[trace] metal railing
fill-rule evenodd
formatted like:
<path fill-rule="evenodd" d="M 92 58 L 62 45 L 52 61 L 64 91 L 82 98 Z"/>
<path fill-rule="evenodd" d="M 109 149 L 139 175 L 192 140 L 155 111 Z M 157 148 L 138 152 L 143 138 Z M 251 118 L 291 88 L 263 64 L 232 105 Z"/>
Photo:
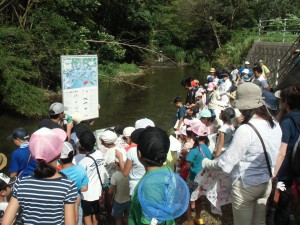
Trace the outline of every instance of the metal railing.
<path fill-rule="evenodd" d="M 295 19 L 279 19 L 263 20 L 259 20 L 258 30 L 259 40 L 261 40 L 261 37 L 271 32 L 277 32 L 282 33 L 282 42 L 285 42 L 286 40 L 286 35 L 288 32 L 294 34 L 299 34 L 300 30 L 300 20 L 299 18 Z"/>

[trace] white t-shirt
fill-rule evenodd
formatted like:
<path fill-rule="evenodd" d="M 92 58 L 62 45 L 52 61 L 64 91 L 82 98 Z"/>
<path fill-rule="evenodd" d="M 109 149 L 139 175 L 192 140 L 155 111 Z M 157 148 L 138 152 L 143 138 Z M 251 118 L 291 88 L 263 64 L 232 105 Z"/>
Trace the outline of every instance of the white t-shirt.
<path fill-rule="evenodd" d="M 85 154 L 80 153 L 76 155 L 73 157 L 72 163 L 76 165 L 78 165 L 81 160 L 87 155 Z"/>
<path fill-rule="evenodd" d="M 139 181 L 143 176 L 145 173 L 146 172 L 144 167 L 139 160 L 137 154 L 137 148 L 135 147 L 133 147 L 129 149 L 127 153 L 127 159 L 131 160 L 133 166 L 129 174 L 129 179 L 130 195 L 132 195 L 135 187 Z"/>
<path fill-rule="evenodd" d="M 222 124 L 224 125 L 220 127 L 218 131 L 223 133 L 225 134 L 224 137 L 224 143 L 222 149 L 223 150 L 227 150 L 227 149 L 229 146 L 232 140 L 234 129 L 235 128 L 231 125 L 226 124 Z M 219 144 L 219 140 L 218 138 L 218 142 Z"/>
<path fill-rule="evenodd" d="M 89 180 L 88 187 L 89 187 L 87 191 L 81 193 L 81 199 L 88 201 L 93 201 L 98 200 L 102 193 L 102 189 L 96 167 L 95 166 L 94 160 L 86 156 L 78 163 L 86 170 Z M 101 177 L 102 183 L 108 183 L 108 175 L 106 170 L 104 166 L 104 158 L 102 154 L 99 150 L 95 150 L 92 154 L 88 154 L 95 159 Z"/>
<path fill-rule="evenodd" d="M 116 189 L 114 199 L 117 203 L 124 203 L 130 201 L 129 188 L 129 179 L 128 177 L 124 177 L 120 171 L 114 172 L 111 178 L 111 185 L 115 185 L 116 187 Z"/>
<path fill-rule="evenodd" d="M 126 152 L 124 148 L 121 148 L 116 146 L 112 148 L 110 148 L 102 149 L 102 153 L 104 158 L 104 165 L 108 173 L 110 179 L 112 175 L 112 174 L 117 171 L 117 170 L 114 165 L 114 164 L 116 157 L 116 150 L 118 150 L 122 153 L 123 157 L 123 161 L 126 162 L 127 157 L 126 156 Z"/>

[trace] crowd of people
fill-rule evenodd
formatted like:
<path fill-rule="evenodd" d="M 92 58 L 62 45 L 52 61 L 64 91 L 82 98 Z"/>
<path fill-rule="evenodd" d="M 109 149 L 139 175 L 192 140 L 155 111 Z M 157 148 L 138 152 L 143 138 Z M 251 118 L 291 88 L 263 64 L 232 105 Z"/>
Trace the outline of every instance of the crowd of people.
<path fill-rule="evenodd" d="M 222 171 L 230 176 L 233 219 L 235 225 L 247 225 L 266 224 L 267 203 L 272 187 L 272 180 L 277 179 L 282 183 L 278 205 L 275 214 L 275 224 L 286 225 L 295 219 L 294 214 L 298 204 L 300 184 L 293 172 L 291 159 L 300 131 L 300 86 L 291 86 L 274 93 L 268 82 L 270 75 L 268 68 L 260 61 L 252 67 L 247 60 L 244 67 L 238 68 L 233 65 L 231 69 L 225 68 L 218 72 L 212 67 L 206 81 L 202 84 L 196 79 L 189 78 L 182 80 L 182 85 L 187 91 L 186 99 L 175 97 L 172 102 L 177 109 L 174 125 L 174 131 L 170 134 L 155 126 L 152 120 L 145 118 L 137 120 L 134 125 L 127 127 L 118 126 L 93 132 L 82 120 L 82 116 L 78 113 L 68 116 L 64 114 L 66 107 L 58 102 L 51 104 L 49 111 L 49 118 L 43 120 L 36 131 L 31 135 L 22 127 L 16 128 L 8 138 L 18 147 L 12 154 L 9 164 L 9 177 L 0 173 L 0 209 L 5 211 L 1 224 L 64 224 L 73 225 L 77 224 L 94 225 L 99 224 L 100 213 L 108 219 L 113 216 L 116 225 L 127 224 L 160 224 L 175 225 L 175 219 L 181 216 L 185 218 L 185 225 L 202 224 L 206 223 L 201 216 L 201 196 L 195 195 L 195 190 L 200 184 L 199 176 L 208 171 Z M 7 164 L 6 156 L 0 153 L 0 170 Z"/>

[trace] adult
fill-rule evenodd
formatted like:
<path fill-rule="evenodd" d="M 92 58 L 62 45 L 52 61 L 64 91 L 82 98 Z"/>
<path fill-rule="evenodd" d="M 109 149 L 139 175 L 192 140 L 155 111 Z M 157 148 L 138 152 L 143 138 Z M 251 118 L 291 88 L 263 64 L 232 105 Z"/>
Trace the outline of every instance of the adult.
<path fill-rule="evenodd" d="M 231 80 L 235 85 L 237 83 L 238 79 L 238 70 L 236 65 L 234 65 L 233 64 L 232 69 L 230 73 Z"/>
<path fill-rule="evenodd" d="M 265 66 L 263 60 L 259 60 L 259 64 L 262 69 L 262 75 L 265 79 L 269 79 L 268 78 L 270 74 L 270 71 L 266 65 Z"/>
<path fill-rule="evenodd" d="M 20 207 L 23 210 L 21 216 L 24 223 L 22 224 L 62 224 L 75 225 L 75 205 L 77 194 L 76 184 L 65 176 L 57 172 L 56 167 L 60 155 L 63 148 L 63 143 L 66 138 L 66 133 L 62 130 L 57 128 L 52 130 L 45 128 L 41 128 L 32 134 L 29 147 L 33 158 L 38 162 L 38 166 L 34 173 L 34 175 L 25 177 L 17 181 L 14 187 L 11 199 L 2 221 L 1 225 L 11 225 Z"/>
<path fill-rule="evenodd" d="M 229 99 L 229 97 L 225 94 L 229 93 L 232 85 L 232 83 L 229 78 L 229 73 L 225 71 L 225 72 L 221 74 L 222 80 L 223 81 L 220 86 L 219 89 L 220 94 L 221 98 L 221 102 L 222 101 L 228 105 L 230 104 Z"/>
<path fill-rule="evenodd" d="M 191 105 L 195 103 L 195 94 L 194 87 L 192 85 L 192 80 L 193 82 L 192 78 L 188 78 L 186 79 L 181 82 L 184 87 L 186 90 L 187 91 L 185 105 L 187 106 Z"/>
<path fill-rule="evenodd" d="M 271 88 L 270 87 L 267 81 L 264 77 L 263 74 L 263 70 L 262 68 L 258 66 L 253 68 L 254 78 L 252 81 L 253 82 L 257 80 L 260 81 L 261 85 L 262 92 L 263 91 L 265 90 L 270 91 Z"/>
<path fill-rule="evenodd" d="M 239 109 L 244 116 L 244 120 L 242 124 L 236 131 L 229 147 L 219 158 L 214 160 L 204 159 L 202 164 L 204 169 L 211 170 L 222 170 L 227 173 L 231 174 L 232 180 L 232 204 L 234 224 L 239 225 L 265 224 L 266 216 L 266 203 L 271 191 L 271 179 L 262 143 L 258 135 L 250 125 L 256 128 L 266 148 L 267 156 L 270 163 L 271 171 L 274 170 L 276 158 L 278 154 L 280 145 L 280 140 L 282 133 L 279 125 L 268 112 L 261 96 L 261 89 L 256 85 L 252 83 L 244 83 L 239 86 L 237 90 L 237 99 L 234 106 Z"/>
<path fill-rule="evenodd" d="M 209 72 L 210 72 L 210 75 L 207 76 L 207 80 L 210 76 L 212 79 L 210 82 L 214 82 L 215 85 L 217 85 L 218 81 L 217 72 L 216 74 L 216 69 L 215 68 L 211 68 Z"/>
<path fill-rule="evenodd" d="M 242 77 L 242 73 L 244 69 L 250 70 L 248 72 L 248 76 L 251 77 L 253 76 L 253 72 L 251 68 L 250 67 L 250 62 L 249 61 L 245 61 L 244 66 L 245 67 L 241 67 L 238 72 L 238 73 L 241 79 Z"/>
<path fill-rule="evenodd" d="M 64 123 L 65 115 L 64 111 L 68 109 L 68 108 L 63 105 L 64 104 L 57 102 L 55 102 L 51 104 L 49 108 L 49 118 L 42 120 L 38 127 L 39 129 L 45 127 L 51 129 L 58 128 L 62 129 L 67 132 L 67 140 L 70 141 L 71 131 L 73 127 L 73 122 L 69 122 L 65 125 Z"/>
<path fill-rule="evenodd" d="M 291 170 L 291 162 L 290 157 L 293 153 L 293 149 L 296 142 L 299 136 L 299 129 L 294 122 L 295 120 L 298 124 L 300 121 L 300 86 L 291 86 L 281 90 L 279 94 L 281 106 L 281 110 L 277 117 L 278 121 L 281 121 L 281 127 L 283 134 L 281 140 L 281 144 L 279 154 L 276 163 L 276 167 L 274 173 L 275 177 L 277 175 L 278 181 L 283 181 L 287 189 L 286 191 L 281 191 L 278 206 L 276 210 L 275 217 L 275 225 L 286 225 L 290 224 L 290 207 L 291 199 L 292 185 L 294 178 L 293 174 Z"/>

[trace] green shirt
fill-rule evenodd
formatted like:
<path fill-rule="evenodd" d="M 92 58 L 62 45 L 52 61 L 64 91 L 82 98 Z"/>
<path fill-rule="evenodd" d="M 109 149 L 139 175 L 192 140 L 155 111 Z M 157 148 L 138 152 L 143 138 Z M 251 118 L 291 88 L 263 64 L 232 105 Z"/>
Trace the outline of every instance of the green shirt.
<path fill-rule="evenodd" d="M 171 171 L 171 169 L 166 166 L 165 166 L 160 167 L 160 168 L 149 171 L 147 171 L 136 186 L 133 193 L 131 200 L 131 205 L 128 223 L 128 225 L 143 225 L 147 224 L 149 225 L 151 221 L 147 220 L 144 216 L 142 212 L 141 206 L 138 199 L 138 189 L 141 182 L 144 179 L 151 174 L 161 171 Z M 167 225 L 175 225 L 175 221 L 173 220 L 169 220 L 162 224 Z"/>

